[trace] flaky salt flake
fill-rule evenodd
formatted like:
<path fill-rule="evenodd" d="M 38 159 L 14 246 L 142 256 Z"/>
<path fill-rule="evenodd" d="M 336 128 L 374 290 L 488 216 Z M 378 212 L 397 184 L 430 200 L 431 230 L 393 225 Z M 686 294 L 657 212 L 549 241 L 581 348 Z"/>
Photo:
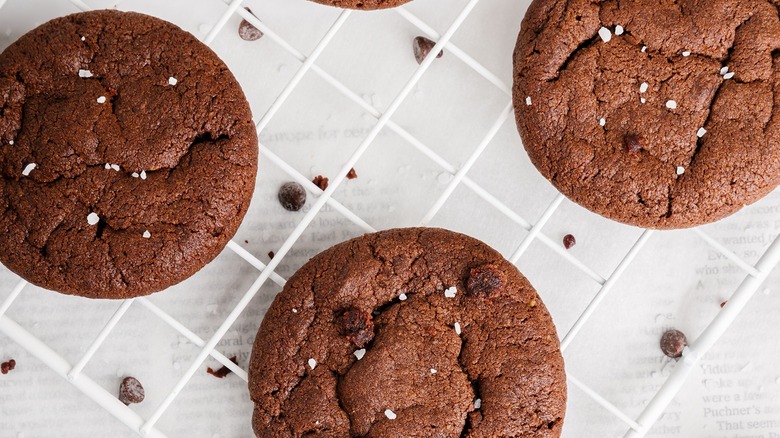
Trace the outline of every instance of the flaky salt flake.
<path fill-rule="evenodd" d="M 677 102 L 673 100 L 670 100 L 666 102 L 666 107 L 670 109 L 676 109 L 677 107 Z"/>
<path fill-rule="evenodd" d="M 97 98 L 97 103 L 101 104 L 105 103 L 107 99 L 106 98 L 105 96 L 101 96 Z"/>
<path fill-rule="evenodd" d="M 140 173 L 140 177 L 142 180 L 146 180 L 147 179 L 147 175 L 145 171 L 141 171 Z"/>
<path fill-rule="evenodd" d="M 599 35 L 602 40 L 606 43 L 610 41 L 612 37 L 612 33 L 609 29 L 605 27 L 601 27 L 598 32 Z"/>
<path fill-rule="evenodd" d="M 477 398 L 474 402 L 474 408 L 476 409 L 480 409 L 481 407 L 482 402 L 481 399 Z"/>
<path fill-rule="evenodd" d="M 733 72 L 729 72 L 722 76 L 726 80 L 732 79 L 735 75 L 735 73 Z"/>
<path fill-rule="evenodd" d="M 24 176 L 29 176 L 30 172 L 36 168 L 36 163 L 30 163 L 23 169 L 22 174 Z"/>
<path fill-rule="evenodd" d="M 387 408 L 384 412 L 385 416 L 389 419 L 391 420 L 395 420 L 397 417 L 397 416 L 392 410 L 388 409 Z"/>
<path fill-rule="evenodd" d="M 147 229 L 142 235 L 143 238 L 149 239 L 151 236 L 151 234 Z"/>
<path fill-rule="evenodd" d="M 113 164 L 109 167 L 112 167 L 110 168 L 116 171 L 119 171 L 120 170 L 120 166 L 116 164 Z"/>
<path fill-rule="evenodd" d="M 90 70 L 82 69 L 81 68 L 78 72 L 79 77 L 84 78 L 88 78 L 93 77 L 93 75 Z"/>
<path fill-rule="evenodd" d="M 623 34 L 624 33 L 624 29 L 621 25 L 617 25 L 615 28 L 615 35 L 619 36 Z"/>
<path fill-rule="evenodd" d="M 172 76 L 168 78 L 168 84 L 172 86 L 175 86 L 177 84 L 178 80 L 174 77 L 172 77 Z"/>
<path fill-rule="evenodd" d="M 647 50 L 647 46 L 643 46 L 641 50 L 642 53 L 645 53 Z"/>
<path fill-rule="evenodd" d="M 14 145 L 14 141 L 12 140 L 10 140 L 8 144 L 10 145 Z"/>
<path fill-rule="evenodd" d="M 80 37 L 81 41 L 85 41 L 87 39 L 83 36 Z"/>
<path fill-rule="evenodd" d="M 459 323 L 457 321 L 454 325 L 454 329 L 456 333 L 456 334 L 460 335 L 461 333 L 461 327 Z"/>
<path fill-rule="evenodd" d="M 676 169 L 677 176 L 678 175 L 683 175 L 685 172 L 685 168 L 681 166 L 678 166 Z"/>
<path fill-rule="evenodd" d="M 98 223 L 100 219 L 98 215 L 94 212 L 91 212 L 87 217 L 87 223 L 90 225 L 94 225 Z"/>
<path fill-rule="evenodd" d="M 532 100 L 530 96 L 527 96 L 525 100 L 527 106 L 531 106 L 532 104 Z"/>
<path fill-rule="evenodd" d="M 399 300 L 402 301 L 404 301 L 408 299 L 407 295 L 405 293 L 401 293 L 399 296 Z"/>
<path fill-rule="evenodd" d="M 725 66 L 720 69 L 720 75 L 726 75 L 729 71 L 729 67 L 727 66 Z"/>
<path fill-rule="evenodd" d="M 431 368 L 430 371 L 431 374 L 436 374 L 437 372 L 437 370 L 433 368 Z"/>
<path fill-rule="evenodd" d="M 682 54 L 683 57 L 689 57 L 691 54 L 691 52 L 689 51 L 683 51 Z"/>
<path fill-rule="evenodd" d="M 297 314 L 298 312 L 299 311 L 295 308 L 293 308 L 292 311 L 292 313 Z"/>
<path fill-rule="evenodd" d="M 605 118 L 601 118 L 599 121 L 599 125 L 603 127 L 604 125 L 605 127 L 606 122 Z"/>
<path fill-rule="evenodd" d="M 702 138 L 707 132 L 707 130 L 705 128 L 701 127 L 697 132 L 697 137 Z"/>
<path fill-rule="evenodd" d="M 315 359 L 311 358 L 308 361 L 308 363 L 309 367 L 313 370 L 315 369 L 317 365 L 317 361 Z"/>
<path fill-rule="evenodd" d="M 645 82 L 643 82 L 640 86 L 640 93 L 644 93 L 647 92 L 648 88 L 649 88 L 649 84 Z"/>
<path fill-rule="evenodd" d="M 455 297 L 457 292 L 457 288 L 454 286 L 452 286 L 444 291 L 444 294 L 446 298 L 453 298 Z"/>
<path fill-rule="evenodd" d="M 106 170 L 110 170 L 111 169 L 111 165 L 110 163 L 106 163 L 104 167 Z"/>
<path fill-rule="evenodd" d="M 139 174 L 137 172 L 133 172 L 131 175 L 132 177 L 137 178 L 139 177 Z"/>
<path fill-rule="evenodd" d="M 353 353 L 357 359 L 357 360 L 361 360 L 364 356 L 366 354 L 366 350 L 364 349 L 361 349 L 357 350 Z"/>
<path fill-rule="evenodd" d="M 640 102 L 643 104 L 645 104 L 647 102 L 646 98 L 640 98 Z"/>

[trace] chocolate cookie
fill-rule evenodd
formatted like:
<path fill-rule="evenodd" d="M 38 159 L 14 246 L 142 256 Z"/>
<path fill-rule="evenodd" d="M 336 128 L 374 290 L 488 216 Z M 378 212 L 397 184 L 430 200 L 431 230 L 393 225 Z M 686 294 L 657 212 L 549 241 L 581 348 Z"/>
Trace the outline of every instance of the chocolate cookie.
<path fill-rule="evenodd" d="M 780 124 L 775 115 L 780 92 L 780 26 L 777 3 L 768 1 L 715 0 L 704 2 L 678 2 L 534 0 L 527 11 L 514 55 L 515 77 L 513 92 L 517 123 L 528 154 L 538 170 L 566 196 L 594 212 L 625 223 L 652 228 L 684 228 L 718 220 L 761 198 L 780 183 Z"/>
<path fill-rule="evenodd" d="M 214 258 L 236 231 L 248 207 L 252 195 L 257 167 L 257 138 L 248 105 L 240 87 L 223 62 L 196 38 L 170 23 L 141 14 L 106 10 L 60 17 L 28 32 L 0 55 L 0 263 L 38 286 L 93 298 L 127 298 L 154 292 L 186 279 Z"/>
<path fill-rule="evenodd" d="M 383 9 L 397 7 L 412 0 L 312 0 L 314 2 L 336 7 L 343 8 L 367 10 Z"/>
<path fill-rule="evenodd" d="M 255 339 L 249 371 L 249 390 L 255 405 L 253 425 L 257 437 L 329 436 L 334 437 L 407 437 L 416 436 L 465 437 L 509 436 L 520 437 L 559 437 L 566 405 L 566 378 L 555 327 L 539 296 L 516 268 L 490 247 L 465 235 L 438 229 L 413 228 L 392 230 L 363 236 L 333 247 L 308 261 L 289 281 L 268 310 Z"/>

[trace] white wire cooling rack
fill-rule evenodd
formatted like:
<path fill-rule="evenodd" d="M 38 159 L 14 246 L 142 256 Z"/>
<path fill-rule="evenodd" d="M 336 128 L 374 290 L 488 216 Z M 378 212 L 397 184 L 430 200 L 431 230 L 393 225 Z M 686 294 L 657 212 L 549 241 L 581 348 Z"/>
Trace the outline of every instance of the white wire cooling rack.
<path fill-rule="evenodd" d="M 256 228 L 240 233 L 226 248 L 254 269 L 241 271 L 245 290 L 234 290 L 234 282 L 224 288 L 240 298 L 229 302 L 227 314 L 211 318 L 211 330 L 196 332 L 187 316 L 164 308 L 154 296 L 100 304 L 100 318 L 107 320 L 101 329 L 79 335 L 93 340 L 70 361 L 58 348 L 58 338 L 33 335 L 39 321 L 21 314 L 28 326 L 13 319 L 9 312 L 31 286 L 6 272 L 1 284 L 0 331 L 140 436 L 164 437 L 158 421 L 172 410 L 208 360 L 228 367 L 240 381 L 247 381 L 247 372 L 220 351 L 225 335 L 245 318 L 259 319 L 261 312 L 247 316 L 247 308 L 268 280 L 278 291 L 294 268 L 284 264 L 287 258 L 311 256 L 300 244 L 319 240 L 309 232 L 315 224 L 334 223 L 353 230 L 350 235 L 376 231 L 369 222 L 380 223 L 382 228 L 398 225 L 448 225 L 459 229 L 458 219 L 443 219 L 454 196 L 479 205 L 454 217 L 467 217 L 472 225 L 461 227 L 479 237 L 491 236 L 510 261 L 525 271 L 541 248 L 559 263 L 538 269 L 533 283 L 559 276 L 558 270 L 574 271 L 584 279 L 570 287 L 593 291 L 571 301 L 569 327 L 561 326 L 560 305 L 550 305 L 562 336 L 560 342 L 565 353 L 615 289 L 624 292 L 637 275 L 631 264 L 645 252 L 648 243 L 670 233 L 621 228 L 622 237 L 630 236 L 629 243 L 586 256 L 564 249 L 557 234 L 545 233 L 545 226 L 564 219 L 577 207 L 555 192 L 551 201 L 532 187 L 517 187 L 512 181 L 492 181 L 489 169 L 509 157 L 486 158 L 486 149 L 497 141 L 511 144 L 511 154 L 524 155 L 514 128 L 510 89 L 511 71 L 495 71 L 497 63 L 477 60 L 480 41 L 473 36 L 498 31 L 512 46 L 527 2 L 504 0 L 419 0 L 394 10 L 375 13 L 333 10 L 307 3 L 305 8 L 319 8 L 317 22 L 322 30 L 314 41 L 304 41 L 295 34 L 295 26 L 310 26 L 310 22 L 299 23 L 293 14 L 285 15 L 287 24 L 269 24 L 244 9 L 248 2 L 255 12 L 270 8 L 285 9 L 295 0 L 203 0 L 175 4 L 166 18 L 178 24 L 192 11 L 206 10 L 216 22 L 199 24 L 200 39 L 222 55 L 231 43 L 217 41 L 227 32 L 234 32 L 236 21 L 243 18 L 265 33 L 263 50 L 231 47 L 233 56 L 262 57 L 265 49 L 291 59 L 294 70 L 259 109 L 249 89 L 259 133 L 263 133 L 275 119 L 295 117 L 297 110 L 284 111 L 296 99 L 306 103 L 307 89 L 338 96 L 348 119 L 356 114 L 364 129 L 349 131 L 357 141 L 332 157 L 337 163 L 326 191 L 315 186 L 295 155 L 275 146 L 276 136 L 260 136 L 261 173 L 269 171 L 300 182 L 308 189 L 311 198 L 306 210 L 285 227 L 265 231 L 262 226 L 263 205 L 273 204 L 273 188 L 258 191 L 247 219 Z M 420 94 L 420 83 L 437 60 L 431 56 L 392 76 L 394 86 L 377 93 L 391 100 L 385 107 L 376 95 L 365 95 L 366 87 L 346 71 L 332 72 L 339 63 L 356 62 L 340 40 L 338 50 L 328 51 L 355 20 L 375 20 L 386 25 L 377 27 L 374 44 L 383 43 L 381 33 L 398 26 L 436 40 L 432 55 L 442 50 L 474 81 L 486 82 L 493 89 L 494 114 L 470 131 L 481 130 L 463 155 L 450 154 L 447 148 L 432 146 L 430 133 L 407 121 L 405 101 Z M 668 368 L 650 400 L 642 400 L 632 416 L 614 400 L 615 391 L 590 383 L 611 378 L 595 372 L 577 376 L 569 369 L 570 397 L 585 398 L 607 411 L 613 424 L 621 425 L 626 437 L 646 437 L 676 397 L 703 357 L 728 330 L 780 261 L 780 239 L 769 239 L 760 248 L 763 253 L 739 252 L 701 228 L 674 233 L 670 240 L 684 246 L 694 239 L 708 246 L 708 256 L 726 261 L 740 281 L 732 291 L 725 307 L 709 314 L 707 326 L 691 342 L 682 360 Z M 130 310 L 141 307 L 176 332 L 181 342 L 196 347 L 184 367 L 176 367 L 174 383 L 143 415 L 117 401 L 115 390 L 88 375 L 107 339 L 121 330 Z M 344 195 L 346 174 L 387 135 L 398 148 L 401 162 L 430 159 L 441 188 L 428 198 L 420 220 L 366 220 L 363 206 Z M 68 2 L 42 2 L 39 22 L 56 15 L 99 7 L 117 7 L 117 3 L 72 1 Z M 266 264 L 259 248 L 248 243 L 259 232 L 265 241 L 277 242 L 275 256 Z M 513 29 L 496 30 L 491 21 L 503 8 L 512 14 Z M 567 425 L 565 436 L 612 436 L 608 432 Z M 251 71 L 237 74 L 245 89 L 264 86 L 262 78 L 249 79 Z M 335 235 L 311 245 L 315 253 L 348 236 Z M 0 24 L 5 13 L 12 19 L 14 1 L 0 1 Z M 122 1 L 121 9 L 145 11 L 146 2 Z M 248 399 L 244 385 L 233 385 L 233 394 Z M 245 409 L 245 432 L 240 436 L 248 435 L 251 409 Z M 473 95 L 462 104 L 480 108 Z M 538 288 L 545 301 L 568 299 L 551 297 Z M 581 406 L 570 402 L 570 418 Z M 467 37 L 456 40 L 467 22 Z M 509 190 L 520 192 L 522 201 L 505 192 Z M 383 197 L 377 194 L 368 200 L 380 203 Z M 314 76 L 317 86 L 305 82 Z M 588 220 L 603 221 L 588 214 Z M 372 72 L 369 66 L 358 73 Z"/>

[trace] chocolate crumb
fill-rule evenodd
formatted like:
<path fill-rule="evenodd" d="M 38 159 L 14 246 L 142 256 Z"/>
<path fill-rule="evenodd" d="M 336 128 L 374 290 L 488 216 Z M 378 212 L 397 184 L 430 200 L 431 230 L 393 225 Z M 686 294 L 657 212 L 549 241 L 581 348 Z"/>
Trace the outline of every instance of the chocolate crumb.
<path fill-rule="evenodd" d="M 341 329 L 347 340 L 357 347 L 362 348 L 368 344 L 374 337 L 374 325 L 371 315 L 360 311 L 359 309 L 351 308 L 342 313 L 340 319 Z"/>
<path fill-rule="evenodd" d="M 15 359 L 11 359 L 7 361 L 0 364 L 0 372 L 4 375 L 11 371 L 15 369 L 16 363 Z"/>
<path fill-rule="evenodd" d="M 246 41 L 254 41 L 259 39 L 264 36 L 264 33 L 258 29 L 253 25 L 244 19 L 241 20 L 238 31 L 240 38 Z M 250 8 L 246 7 L 244 9 L 248 11 L 251 14 L 256 17 L 256 15 L 252 12 Z"/>
<path fill-rule="evenodd" d="M 248 244 L 250 242 L 248 240 L 244 240 L 245 244 Z"/>
<path fill-rule="evenodd" d="M 471 268 L 468 280 L 467 279 L 466 290 L 467 295 L 477 297 L 488 297 L 496 291 L 501 290 L 504 286 L 506 282 L 506 276 L 499 268 L 492 264 L 486 264 L 475 268 Z"/>
<path fill-rule="evenodd" d="M 287 182 L 279 189 L 278 198 L 283 208 L 289 211 L 299 211 L 305 204 L 307 195 L 305 190 L 302 185 L 296 182 Z"/>
<path fill-rule="evenodd" d="M 725 307 L 725 306 L 728 302 L 728 300 L 726 300 L 722 302 L 721 301 L 720 306 L 721 308 Z"/>
<path fill-rule="evenodd" d="M 683 350 L 687 345 L 687 339 L 684 333 L 678 330 L 670 329 L 663 334 L 660 342 L 660 346 L 663 353 L 667 356 L 673 358 L 678 358 L 682 356 Z"/>
<path fill-rule="evenodd" d="M 435 45 L 435 42 L 423 36 L 419 36 L 414 39 L 413 43 L 414 55 L 417 62 L 421 64 L 428 55 Z M 437 58 L 441 58 L 444 53 L 442 49 L 436 57 Z"/>
<path fill-rule="evenodd" d="M 576 239 L 572 234 L 568 234 L 564 236 L 563 240 L 563 244 L 565 248 L 567 250 L 571 248 L 575 245 L 576 245 Z"/>
<path fill-rule="evenodd" d="M 232 373 L 232 372 L 227 366 L 223 366 L 215 371 L 210 367 L 207 368 L 207 373 L 212 375 L 218 378 L 223 378 L 228 375 Z M 230 361 L 237 365 L 237 356 L 231 356 Z"/>
<path fill-rule="evenodd" d="M 624 144 L 628 152 L 634 153 L 638 152 L 642 149 L 640 139 L 637 135 L 631 134 L 626 134 L 624 137 Z"/>
<path fill-rule="evenodd" d="M 129 376 L 123 379 L 120 385 L 118 400 L 123 403 L 126 405 L 141 403 L 145 397 L 145 392 L 141 383 L 136 378 Z"/>
<path fill-rule="evenodd" d="M 356 179 L 358 176 L 354 168 L 351 168 L 347 174 L 346 176 L 348 180 Z"/>
<path fill-rule="evenodd" d="M 269 251 L 268 254 L 267 254 L 270 259 L 273 259 L 275 255 L 274 251 Z"/>
<path fill-rule="evenodd" d="M 329 183 L 329 179 L 320 175 L 318 175 L 312 180 L 313 184 L 314 184 L 322 190 L 325 191 L 328 187 Z"/>

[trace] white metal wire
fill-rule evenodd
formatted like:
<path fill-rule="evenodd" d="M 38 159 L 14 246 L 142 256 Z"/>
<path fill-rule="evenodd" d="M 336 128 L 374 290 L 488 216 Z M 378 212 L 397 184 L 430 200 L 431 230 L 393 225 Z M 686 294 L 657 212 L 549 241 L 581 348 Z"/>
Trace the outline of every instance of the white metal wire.
<path fill-rule="evenodd" d="M 612 273 L 605 278 L 569 253 L 558 243 L 541 232 L 564 200 L 563 195 L 557 195 L 534 225 L 468 177 L 468 172 L 512 113 L 511 102 L 501 113 L 464 164 L 457 168 L 390 119 L 433 61 L 434 55 L 444 48 L 505 94 L 511 97 L 511 89 L 497 75 L 449 41 L 480 0 L 469 0 L 443 35 L 404 8 L 396 8 L 397 14 L 438 42 L 384 113 L 316 64 L 317 59 L 350 17 L 351 11 L 342 11 L 308 57 L 242 7 L 242 0 L 214 0 L 226 3 L 226 9 L 204 39 L 207 44 L 212 42 L 234 14 L 248 21 L 302 63 L 300 67 L 257 124 L 259 131 L 267 126 L 308 72 L 316 74 L 376 119 L 376 124 L 347 161 L 326 190 L 322 191 L 264 145 L 260 144 L 260 153 L 292 178 L 301 183 L 316 197 L 316 201 L 267 265 L 235 241 L 227 246 L 261 273 L 208 340 L 203 340 L 183 324 L 145 298 L 124 301 L 113 314 L 83 356 L 75 365 L 71 365 L 56 352 L 5 315 L 28 283 L 21 279 L 0 305 L 0 330 L 125 424 L 140 435 L 158 437 L 165 435 L 154 427 L 207 357 L 211 356 L 234 372 L 242 380 L 247 381 L 247 373 L 214 348 L 241 314 L 262 285 L 269 279 L 281 287 L 286 281 L 274 271 L 326 203 L 367 233 L 375 230 L 372 226 L 332 197 L 351 169 L 383 128 L 390 129 L 454 177 L 419 223 L 426 225 L 433 219 L 457 187 L 462 184 L 529 233 L 509 258 L 516 264 L 533 241 L 539 241 L 582 272 L 601 287 L 560 343 L 564 351 L 568 347 L 654 233 L 651 229 L 644 231 Z M 170 392 L 149 418 L 143 419 L 81 372 L 134 302 L 139 303 L 195 345 L 202 349 Z M 628 426 L 627 438 L 644 437 L 675 396 L 698 361 L 727 330 L 769 274 L 780 262 L 780 238 L 775 240 L 754 267 L 698 228 L 694 233 L 746 272 L 747 276 L 722 310 L 699 337 L 691 344 L 688 352 L 635 422 L 604 397 L 583 382 L 569 375 L 569 382 Z M 88 10 L 89 6 L 81 0 L 70 0 L 79 10 Z M 7 2 L 0 0 L 0 9 Z"/>

